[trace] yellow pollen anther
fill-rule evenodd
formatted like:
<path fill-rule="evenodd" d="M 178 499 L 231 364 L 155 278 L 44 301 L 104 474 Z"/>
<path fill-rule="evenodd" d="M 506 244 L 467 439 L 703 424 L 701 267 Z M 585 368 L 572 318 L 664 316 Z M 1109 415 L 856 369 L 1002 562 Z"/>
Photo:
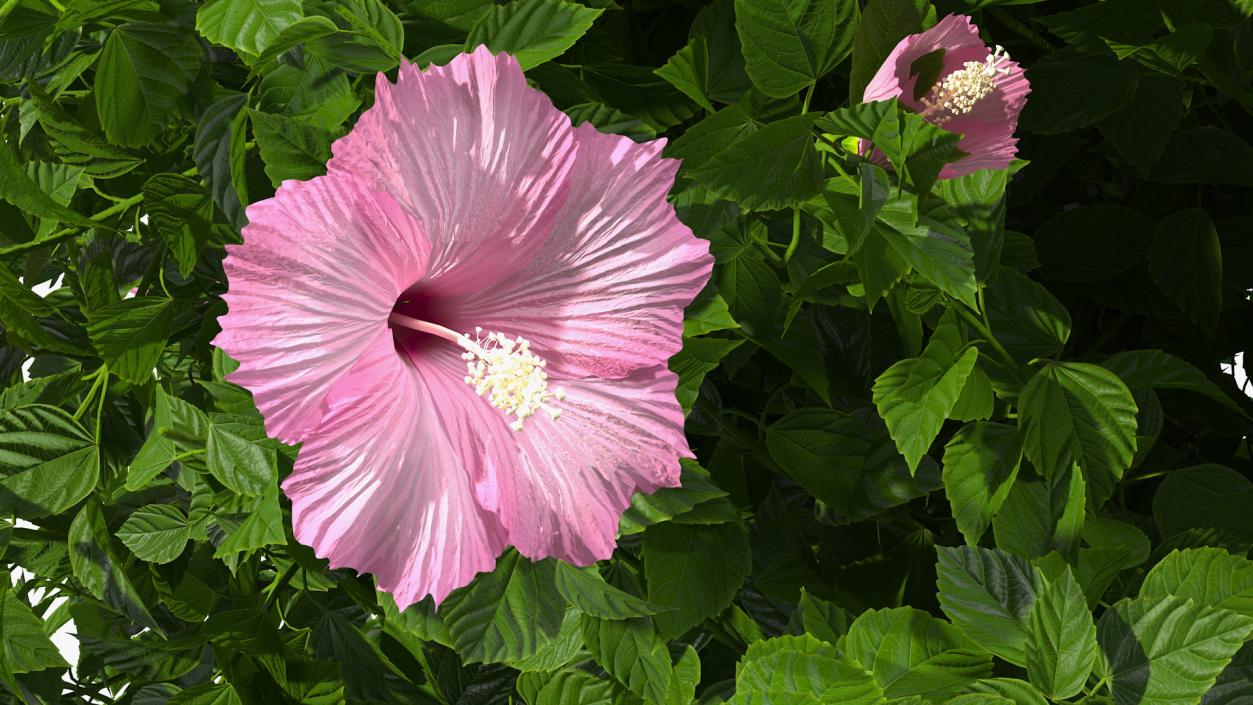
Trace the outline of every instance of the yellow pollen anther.
<path fill-rule="evenodd" d="M 922 100 L 925 109 L 921 115 L 937 125 L 943 125 L 953 118 L 970 113 L 978 102 L 992 93 L 1000 76 L 1010 74 L 1010 67 L 1000 65 L 1010 58 L 1004 48 L 998 45 L 982 62 L 966 61 L 962 68 L 949 74 L 941 83 L 936 84 Z"/>
<path fill-rule="evenodd" d="M 555 420 L 561 416 L 561 410 L 550 404 L 550 400 L 561 402 L 566 396 L 562 388 L 549 389 L 545 360 L 531 352 L 529 341 L 519 335 L 514 340 L 499 332 L 489 332 L 484 336 L 480 327 L 475 329 L 475 339 L 465 335 L 458 336 L 457 343 L 467 351 L 461 354 L 467 365 L 466 383 L 474 387 L 476 393 L 493 406 L 514 417 L 509 427 L 517 431 L 523 430 L 523 421 L 542 410 Z"/>

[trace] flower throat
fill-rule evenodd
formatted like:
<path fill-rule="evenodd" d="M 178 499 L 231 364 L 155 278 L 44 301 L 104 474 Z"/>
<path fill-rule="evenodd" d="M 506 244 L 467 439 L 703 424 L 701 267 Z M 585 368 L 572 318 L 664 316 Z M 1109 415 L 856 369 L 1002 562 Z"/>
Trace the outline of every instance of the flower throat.
<path fill-rule="evenodd" d="M 988 54 L 983 62 L 967 61 L 962 68 L 951 73 L 941 82 L 937 83 L 921 101 L 925 107 L 920 115 L 937 125 L 941 126 L 954 118 L 971 112 L 976 104 L 994 91 L 998 78 L 1010 74 L 1010 67 L 1000 65 L 1010 60 L 1009 54 L 998 44 L 992 53 Z"/>
<path fill-rule="evenodd" d="M 509 427 L 516 431 L 522 430 L 524 421 L 539 411 L 543 411 L 555 420 L 560 417 L 562 411 L 549 402 L 560 402 L 566 397 L 562 388 L 549 389 L 545 360 L 531 352 L 529 341 L 520 336 L 512 339 L 500 332 L 485 332 L 476 326 L 474 338 L 445 327 L 393 311 L 388 320 L 390 325 L 430 334 L 457 344 L 464 350 L 461 356 L 466 362 L 467 372 L 464 381 L 473 387 L 477 395 L 484 398 L 490 405 L 513 417 Z"/>

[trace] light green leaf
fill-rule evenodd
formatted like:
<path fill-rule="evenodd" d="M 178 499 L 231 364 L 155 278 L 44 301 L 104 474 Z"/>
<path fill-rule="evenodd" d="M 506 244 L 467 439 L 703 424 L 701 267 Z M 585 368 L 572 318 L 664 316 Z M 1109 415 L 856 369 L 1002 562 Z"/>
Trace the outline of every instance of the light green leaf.
<path fill-rule="evenodd" d="M 480 574 L 469 586 L 457 590 L 448 596 L 440 608 L 444 622 L 458 652 L 467 663 L 488 663 L 522 659 L 532 655 L 560 632 L 566 606 L 554 583 L 554 561 L 532 562 L 510 549 L 498 560 L 496 568 L 490 573 Z"/>
<path fill-rule="evenodd" d="M 1066 308 L 1043 286 L 1018 271 L 1006 267 L 1001 268 L 996 279 L 986 294 L 987 313 L 993 335 L 1018 362 L 1025 364 L 1033 359 L 1053 357 L 1061 352 L 1071 332 L 1071 317 Z"/>
<path fill-rule="evenodd" d="M 159 134 L 169 113 L 174 109 L 179 98 L 187 93 L 199 69 L 203 51 L 189 32 L 173 25 L 149 23 L 129 23 L 113 30 L 105 42 L 95 73 L 94 93 L 101 124 L 109 141 L 122 147 L 148 144 Z"/>
<path fill-rule="evenodd" d="M 676 390 L 676 395 L 685 412 L 690 412 L 699 396 L 699 389 L 707 374 L 717 368 L 721 360 L 745 342 L 746 339 L 702 338 L 686 340 L 681 350 L 672 357 L 669 363 L 670 369 L 678 375 L 679 381 Z"/>
<path fill-rule="evenodd" d="M 706 619 L 717 615 L 729 604 L 751 569 L 747 531 L 742 524 L 733 523 L 702 525 L 666 523 L 653 526 L 645 531 L 642 549 L 644 575 L 647 583 L 648 601 L 669 611 L 658 614 L 655 618 L 659 633 L 667 640 L 677 637 Z"/>
<path fill-rule="evenodd" d="M 1006 498 L 1018 474 L 1022 455 L 1022 440 L 1016 427 L 990 422 L 977 422 L 965 425 L 945 447 L 943 459 L 943 479 L 946 493 L 958 528 L 970 546 L 977 545 Z"/>
<path fill-rule="evenodd" d="M 665 641 L 659 637 L 648 619 L 634 619 L 607 621 L 585 616 L 583 620 L 584 640 L 595 661 L 605 669 L 611 676 L 650 703 L 664 703 L 669 689 L 672 672 L 669 651 Z"/>
<path fill-rule="evenodd" d="M 196 132 L 194 146 L 194 158 L 199 175 L 207 184 L 215 202 L 228 221 L 238 229 L 245 225 L 244 206 L 248 201 L 244 167 L 246 132 L 245 125 L 246 113 L 243 109 L 248 98 L 243 93 L 225 96 L 212 104 L 201 117 Z M 278 75 L 275 71 L 266 78 Z M 301 75 L 311 75 L 307 70 Z"/>
<path fill-rule="evenodd" d="M 303 16 L 300 0 L 211 0 L 199 8 L 196 19 L 196 30 L 208 40 L 252 57 L 260 55 L 279 35 L 284 29 L 300 20 Z"/>
<path fill-rule="evenodd" d="M 1084 524 L 1086 487 L 1082 473 L 1073 467 L 1055 478 L 1027 478 L 1021 475 L 1013 485 L 1002 507 L 993 520 L 993 528 L 997 546 L 1018 555 L 1029 558 L 1038 558 L 1056 550 L 1067 556 L 1074 557 Z"/>
<path fill-rule="evenodd" d="M 1206 331 L 1213 332 L 1217 326 L 1222 309 L 1222 292 L 1223 268 L 1221 247 L 1216 227 L 1207 212 L 1198 207 L 1175 212 L 1158 222 L 1149 252 L 1149 271 L 1160 289 L 1195 323 Z"/>
<path fill-rule="evenodd" d="M 953 408 L 974 365 L 978 352 L 973 346 L 963 352 L 960 334 L 952 324 L 940 324 L 920 357 L 902 360 L 891 366 L 876 379 L 873 389 L 873 400 L 912 473 L 916 470 L 921 459 L 927 452 Z"/>
<path fill-rule="evenodd" d="M 237 494 L 256 496 L 264 495 L 277 484 L 277 459 L 274 450 L 264 448 L 215 423 L 209 427 L 206 446 L 206 463 L 210 472 L 217 480 Z"/>
<path fill-rule="evenodd" d="M 1047 705 L 1045 698 L 1032 684 L 1022 680 L 1011 678 L 987 678 L 976 682 L 969 687 L 972 692 L 984 693 L 1001 696 L 1007 698 L 1017 705 Z"/>
<path fill-rule="evenodd" d="M 185 277 L 191 274 L 202 250 L 210 239 L 214 213 L 213 204 L 210 194 L 199 182 L 181 174 L 155 174 L 143 185 L 144 205 L 149 217 L 149 224 L 164 240 L 178 265 L 180 273 Z"/>
<path fill-rule="evenodd" d="M 197 686 L 183 690 L 169 698 L 168 705 L 242 705 L 242 701 L 233 686 L 227 683 L 217 683 Z"/>
<path fill-rule="evenodd" d="M 858 4 L 853 0 L 735 0 L 736 27 L 742 44 L 748 72 L 756 86 L 765 94 L 776 97 L 786 97 L 815 82 L 833 68 L 851 49 L 853 34 L 846 29 L 857 22 Z"/>
<path fill-rule="evenodd" d="M 190 536 L 190 526 L 187 518 L 181 509 L 172 504 L 149 504 L 135 511 L 123 524 L 116 535 L 136 556 L 145 561 L 160 564 L 172 562 L 182 553 Z"/>
<path fill-rule="evenodd" d="M 701 668 L 699 654 L 690 644 L 685 646 L 679 660 L 674 664 L 673 675 L 670 681 L 670 685 L 664 705 L 690 705 L 695 698 L 695 692 L 701 678 Z"/>
<path fill-rule="evenodd" d="M 751 86 L 749 81 L 735 28 L 732 0 L 718 0 L 704 8 L 692 23 L 690 42 L 654 72 L 711 112 L 715 109 L 713 103 L 737 103 Z"/>
<path fill-rule="evenodd" d="M 942 609 L 964 633 L 986 650 L 1012 663 L 1023 665 L 1026 661 L 1025 653 L 1030 613 L 1044 585 L 1028 561 L 1000 550 L 971 547 L 952 548 L 937 546 L 937 572 L 938 598 Z"/>
<path fill-rule="evenodd" d="M 0 412 L 0 494 L 0 513 L 31 519 L 63 512 L 85 498 L 95 489 L 99 474 L 99 451 L 91 435 L 67 413 L 55 407 L 42 405 L 25 405 Z"/>
<path fill-rule="evenodd" d="M 1221 548 L 1204 547 L 1171 552 L 1149 571 L 1140 588 L 1139 596 L 1146 599 L 1159 598 L 1172 595 L 1193 599 L 1197 605 L 1225 609 L 1253 618 L 1253 562 L 1245 557 L 1232 554 Z"/>
<path fill-rule="evenodd" d="M 619 691 L 612 682 L 597 677 L 583 671 L 572 669 L 564 669 L 550 673 L 524 673 L 519 676 L 517 683 L 517 691 L 528 705 L 620 705 L 622 701 Z"/>
<path fill-rule="evenodd" d="M 685 310 L 683 338 L 690 338 L 721 330 L 734 329 L 740 326 L 730 314 L 727 302 L 718 293 L 716 287 L 709 285 L 699 294 Z"/>
<path fill-rule="evenodd" d="M 265 166 L 265 172 L 276 187 L 287 179 L 306 180 L 326 173 L 326 162 L 331 158 L 331 143 L 334 137 L 333 133 L 302 121 L 279 115 L 250 110 L 249 114 L 258 148 Z"/>
<path fill-rule="evenodd" d="M 93 499 L 79 511 L 70 525 L 68 532 L 68 548 L 70 565 L 74 576 L 87 592 L 106 603 L 133 622 L 142 625 L 163 636 L 164 632 L 159 624 L 154 620 L 142 598 L 126 574 L 123 566 L 110 545 L 110 537 L 104 516 L 98 503 Z"/>
<path fill-rule="evenodd" d="M 1098 641 L 1109 663 L 1110 688 L 1116 705 L 1179 705 L 1199 702 L 1253 630 L 1253 618 L 1224 610 L 1201 606 L 1186 597 L 1170 596 L 1162 598 L 1142 598 L 1123 600 L 1104 613 L 1098 625 Z"/>
<path fill-rule="evenodd" d="M 710 481 L 708 472 L 693 461 L 685 459 L 681 461 L 681 486 L 673 488 L 661 488 L 651 494 L 637 493 L 632 496 L 632 504 L 624 511 L 619 523 L 619 535 L 625 536 L 642 532 L 647 527 L 697 510 L 708 503 L 725 502 L 726 493 Z"/>
<path fill-rule="evenodd" d="M 90 312 L 88 319 L 88 332 L 95 347 L 111 372 L 121 379 L 136 384 L 142 384 L 152 379 L 153 371 L 165 348 L 172 332 L 174 315 L 172 301 L 161 297 L 135 297 L 118 302 Z"/>
<path fill-rule="evenodd" d="M 812 127 L 818 115 L 810 114 L 790 117 L 771 123 L 743 137 L 688 171 L 689 176 L 708 188 L 714 194 L 736 200 L 743 208 L 766 210 L 798 205 L 819 192 L 822 181 L 821 169 L 812 134 Z"/>
<path fill-rule="evenodd" d="M 1068 698 L 1080 692 L 1090 673 L 1097 653 L 1096 627 L 1083 592 L 1068 568 L 1057 579 L 1047 581 L 1030 612 L 1029 638 L 1026 643 L 1026 666 L 1031 682 L 1054 700 Z"/>
<path fill-rule="evenodd" d="M 735 695 L 727 705 L 767 705 L 787 703 L 801 705 L 876 705 L 883 701 L 883 692 L 865 670 L 840 658 L 840 652 L 831 645 L 807 635 L 795 636 L 782 636 L 752 643 L 737 666 Z"/>
<path fill-rule="evenodd" d="M 979 679 L 991 675 L 991 656 L 962 634 L 956 627 L 914 608 L 901 607 L 867 611 L 861 614 L 850 627 L 845 643 L 845 654 L 869 670 L 888 698 L 899 698 L 924 694 L 931 697 L 952 693 Z"/>
<path fill-rule="evenodd" d="M 974 253 L 968 235 L 962 231 L 925 216 L 915 218 L 912 205 L 905 199 L 899 199 L 885 204 L 878 214 L 879 222 L 891 230 L 883 235 L 890 247 L 919 274 L 945 293 L 975 309 L 977 285 L 975 276 Z"/>
<path fill-rule="evenodd" d="M 52 219 L 68 224 L 89 227 L 97 226 L 95 222 L 57 202 L 41 190 L 26 172 L 7 140 L 0 144 L 0 178 L 0 197 L 20 210 L 34 216 Z"/>
<path fill-rule="evenodd" d="M 141 489 L 168 467 L 180 453 L 179 444 L 160 433 L 164 429 L 176 429 L 180 434 L 196 439 L 201 443 L 207 441 L 209 421 L 205 413 L 195 406 L 183 400 L 168 394 L 159 384 L 155 389 L 151 431 L 127 469 L 126 490 L 133 491 Z"/>
<path fill-rule="evenodd" d="M 44 630 L 43 621 L 16 595 L 9 588 L 6 580 L 4 585 L 0 587 L 0 673 L 11 675 L 34 672 L 50 668 L 69 668 L 68 664 Z"/>
<path fill-rule="evenodd" d="M 270 485 L 268 489 L 262 496 L 255 498 L 244 521 L 232 529 L 213 554 L 215 558 L 223 558 L 238 553 L 255 550 L 270 545 L 280 545 L 286 543 L 283 516 L 279 503 L 277 485 Z"/>
<path fill-rule="evenodd" d="M 1050 363 L 1041 369 L 1025 387 L 1020 399 L 1020 427 L 1023 434 L 1025 455 L 1047 477 L 1056 477 L 1075 464 L 1081 468 L 1087 483 L 1087 498 L 1090 506 L 1100 507 L 1109 496 L 1134 456 L 1137 407 L 1128 389 L 1117 376 L 1101 367 L 1085 363 Z"/>
<path fill-rule="evenodd" d="M 645 601 L 608 584 L 594 567 L 578 568 L 559 561 L 556 566 L 554 578 L 557 590 L 565 599 L 583 613 L 600 619 L 611 620 L 629 619 L 654 614 L 660 609 Z"/>
<path fill-rule="evenodd" d="M 602 11 L 563 0 L 518 0 L 510 3 L 496 6 L 479 20 L 467 37 L 465 47 L 467 52 L 484 43 L 494 52 L 505 51 L 515 56 L 524 71 L 558 57 L 575 44 L 590 28 Z"/>

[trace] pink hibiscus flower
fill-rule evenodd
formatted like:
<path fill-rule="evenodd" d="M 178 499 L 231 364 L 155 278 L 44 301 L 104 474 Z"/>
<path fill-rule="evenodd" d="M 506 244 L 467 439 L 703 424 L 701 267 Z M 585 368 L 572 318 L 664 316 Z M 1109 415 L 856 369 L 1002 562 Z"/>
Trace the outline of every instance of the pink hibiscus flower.
<path fill-rule="evenodd" d="M 902 105 L 917 112 L 930 122 L 963 136 L 956 147 L 966 155 L 944 167 L 938 176 L 942 179 L 954 178 L 982 169 L 1006 168 L 1016 155 L 1017 138 L 1013 136 L 1030 88 L 1023 70 L 1000 46 L 990 49 L 984 44 L 968 15 L 948 15 L 929 30 L 903 38 L 889 55 L 864 91 L 863 102 L 873 102 L 897 98 Z M 942 52 L 940 70 L 933 85 L 924 91 L 918 90 L 915 62 L 935 52 Z"/>
<path fill-rule="evenodd" d="M 665 199 L 679 164 L 660 157 L 663 141 L 641 144 L 582 125 L 577 128 L 540 92 L 529 87 L 515 59 L 480 48 L 436 69 L 402 65 L 395 86 L 379 75 L 375 104 L 335 146 L 326 177 L 282 184 L 274 198 L 249 206 L 243 244 L 227 248 L 228 309 L 215 342 L 241 363 L 229 379 L 251 390 L 271 436 L 302 445 L 294 471 L 282 484 L 292 503 L 295 536 L 337 566 L 372 573 L 402 608 L 431 594 L 436 602 L 487 569 L 508 543 L 532 559 L 552 556 L 581 565 L 610 557 L 619 519 L 634 492 L 678 485 L 680 457 L 691 457 L 668 359 L 681 348 L 683 310 L 710 277 L 708 245 L 679 222 Z"/>

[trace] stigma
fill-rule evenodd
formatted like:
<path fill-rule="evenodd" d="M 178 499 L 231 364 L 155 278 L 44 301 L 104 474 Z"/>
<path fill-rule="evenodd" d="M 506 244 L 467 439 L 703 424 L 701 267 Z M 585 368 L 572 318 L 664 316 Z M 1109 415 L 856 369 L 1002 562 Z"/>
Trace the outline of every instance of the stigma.
<path fill-rule="evenodd" d="M 466 383 L 471 385 L 477 394 L 494 407 L 515 418 L 509 425 L 515 431 L 522 430 L 524 421 L 539 411 L 546 412 L 554 421 L 561 416 L 561 410 L 550 403 L 564 401 L 564 389 L 549 387 L 545 360 L 531 352 L 529 340 L 519 336 L 512 339 L 500 332 L 489 332 L 484 335 L 482 329 L 476 327 L 474 338 L 462 334 L 456 341 L 466 351 L 461 355 L 467 365 Z"/>
<path fill-rule="evenodd" d="M 962 68 L 951 73 L 940 83 L 936 84 L 922 100 L 924 108 L 922 116 L 937 125 L 943 125 L 955 117 L 970 113 L 977 103 L 993 92 L 1000 77 L 1010 73 L 1010 67 L 1002 65 L 1011 59 L 1003 46 L 997 45 L 983 62 L 967 61 Z"/>

